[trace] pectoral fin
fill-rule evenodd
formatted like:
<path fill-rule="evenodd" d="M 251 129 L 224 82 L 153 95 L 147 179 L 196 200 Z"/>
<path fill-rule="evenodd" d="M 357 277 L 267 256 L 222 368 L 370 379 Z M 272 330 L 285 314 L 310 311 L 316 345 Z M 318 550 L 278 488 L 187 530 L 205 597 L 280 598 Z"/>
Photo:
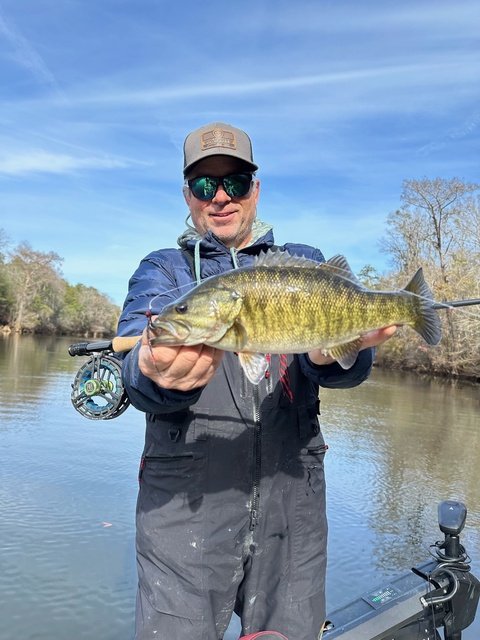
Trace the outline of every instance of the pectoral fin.
<path fill-rule="evenodd" d="M 240 352 L 238 355 L 241 366 L 250 382 L 256 385 L 262 380 L 268 368 L 268 361 L 265 354 L 248 352 Z"/>
<path fill-rule="evenodd" d="M 362 338 L 360 337 L 353 341 L 330 348 L 327 351 L 328 355 L 336 359 L 343 369 L 348 369 L 352 367 L 356 360 L 362 343 Z"/>

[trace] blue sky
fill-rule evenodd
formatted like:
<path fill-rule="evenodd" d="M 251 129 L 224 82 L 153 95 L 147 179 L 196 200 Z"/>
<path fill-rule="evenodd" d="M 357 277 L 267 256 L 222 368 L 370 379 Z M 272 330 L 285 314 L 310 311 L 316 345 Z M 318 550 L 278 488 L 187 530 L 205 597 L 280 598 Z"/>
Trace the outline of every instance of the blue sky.
<path fill-rule="evenodd" d="M 126 293 L 127 281 L 143 256 L 155 248 L 175 246 L 187 213 L 181 192 L 183 139 L 191 129 L 218 120 L 243 128 L 251 135 L 262 188 L 259 216 L 275 226 L 277 244 L 287 241 L 306 242 L 320 247 L 327 257 L 343 252 L 357 273 L 367 262 L 381 271 L 387 267 L 386 256 L 378 251 L 378 240 L 384 233 L 387 214 L 399 207 L 402 181 L 407 178 L 458 177 L 478 182 L 480 159 L 480 3 L 476 0 L 403 0 L 399 2 L 380 0 L 245 0 L 241 3 L 143 0 L 0 0 L 0 224 L 14 245 L 26 239 L 38 251 L 55 251 L 64 259 L 62 271 L 68 282 L 92 285 L 121 305 Z"/>

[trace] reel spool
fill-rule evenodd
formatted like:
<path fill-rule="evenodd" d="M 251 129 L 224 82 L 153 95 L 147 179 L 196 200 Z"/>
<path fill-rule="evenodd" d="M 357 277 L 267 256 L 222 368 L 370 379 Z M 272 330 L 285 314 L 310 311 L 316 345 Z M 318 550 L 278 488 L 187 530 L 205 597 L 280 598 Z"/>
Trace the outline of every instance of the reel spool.
<path fill-rule="evenodd" d="M 94 420 L 106 420 L 115 418 L 122 414 L 128 407 L 130 403 L 123 384 L 121 374 L 121 360 L 112 355 L 107 355 L 100 353 L 94 355 L 86 362 L 79 369 L 72 384 L 71 400 L 74 408 L 86 418 Z"/>

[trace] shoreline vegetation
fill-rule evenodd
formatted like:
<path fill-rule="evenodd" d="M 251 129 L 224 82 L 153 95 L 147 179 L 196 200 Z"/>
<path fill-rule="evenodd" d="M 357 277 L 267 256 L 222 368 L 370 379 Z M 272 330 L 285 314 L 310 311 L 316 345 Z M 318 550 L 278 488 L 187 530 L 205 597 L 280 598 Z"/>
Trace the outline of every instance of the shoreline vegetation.
<path fill-rule="evenodd" d="M 62 276 L 60 269 L 63 259 L 54 252 L 45 253 L 34 250 L 26 240 L 13 249 L 9 249 L 7 237 L 4 231 L 0 228 L 0 334 L 45 334 L 74 335 L 97 338 L 115 335 L 120 308 L 112 302 L 110 298 L 93 287 L 88 287 L 82 284 L 70 285 Z"/>
<path fill-rule="evenodd" d="M 386 217 L 386 233 L 379 242 L 379 249 L 388 256 L 391 269 L 381 275 L 372 265 L 366 265 L 358 275 L 359 280 L 370 289 L 391 291 L 403 288 L 420 266 L 437 302 L 480 298 L 480 184 L 468 183 L 459 179 L 424 179 L 403 181 L 400 208 Z M 63 260 L 58 254 L 35 251 L 27 241 L 10 250 L 6 232 L 0 228 L 0 334 L 33 334 L 82 336 L 93 340 L 114 338 L 120 309 L 107 295 L 83 284 L 71 285 L 62 278 L 60 267 Z M 480 382 L 480 307 L 439 310 L 443 327 L 443 336 L 439 345 L 432 347 L 425 345 L 421 338 L 408 329 L 400 329 L 394 337 L 377 350 L 375 365 L 384 368 Z"/>

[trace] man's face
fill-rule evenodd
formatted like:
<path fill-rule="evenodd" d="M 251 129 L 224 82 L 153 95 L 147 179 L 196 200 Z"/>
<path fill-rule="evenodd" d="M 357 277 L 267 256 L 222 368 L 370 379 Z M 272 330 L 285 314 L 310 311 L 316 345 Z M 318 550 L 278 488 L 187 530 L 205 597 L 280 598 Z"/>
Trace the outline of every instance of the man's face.
<path fill-rule="evenodd" d="M 252 227 L 255 217 L 260 185 L 258 179 L 253 179 L 254 183 L 247 194 L 242 197 L 230 197 L 225 191 L 222 185 L 219 185 L 216 193 L 212 200 L 203 201 L 195 197 L 188 187 L 184 187 L 183 192 L 195 229 L 203 236 L 210 230 L 229 248 L 233 247 L 242 248 L 250 242 L 252 235 Z M 193 168 L 188 177 L 190 179 L 201 176 L 222 177 L 232 174 L 245 172 L 242 163 L 231 157 L 225 156 L 211 156 L 199 162 Z"/>

